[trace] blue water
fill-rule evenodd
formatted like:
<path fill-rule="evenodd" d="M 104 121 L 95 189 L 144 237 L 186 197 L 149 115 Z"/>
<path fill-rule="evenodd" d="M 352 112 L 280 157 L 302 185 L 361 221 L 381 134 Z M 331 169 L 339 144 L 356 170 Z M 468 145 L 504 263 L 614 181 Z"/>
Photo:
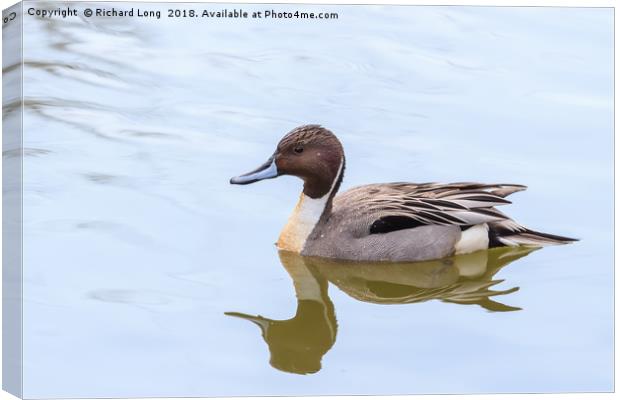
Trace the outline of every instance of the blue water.
<path fill-rule="evenodd" d="M 24 388 L 26 397 L 84 397 L 608 391 L 613 390 L 613 84 L 613 9 L 476 7 L 227 5 L 232 8 L 339 12 L 338 20 L 166 19 L 167 4 L 114 4 L 116 8 L 131 7 L 163 11 L 162 19 L 112 18 L 25 19 L 24 300 Z M 502 210 L 532 229 L 581 238 L 577 244 L 540 249 L 486 276 L 487 260 L 468 268 L 458 264 L 430 265 L 424 274 L 411 268 L 399 274 L 383 271 L 283 265 L 273 244 L 297 199 L 301 183 L 290 176 L 245 187 L 230 186 L 227 180 L 264 162 L 286 131 L 305 123 L 320 123 L 334 131 L 344 144 L 348 162 L 343 190 L 358 184 L 391 181 L 468 181 L 520 183 L 529 187 Z M 302 328 L 268 337 L 272 350 L 284 352 L 285 364 L 270 363 L 270 350 L 256 325 L 224 313 L 235 312 L 277 320 L 294 319 Z M 499 280 L 490 290 L 519 290 L 490 297 L 505 311 L 487 311 L 483 286 L 492 279 Z M 180 7 L 218 11 L 223 5 L 175 4 Z M 470 305 L 453 301 L 463 290 L 474 292 Z M 402 290 L 417 294 L 412 303 L 397 296 Z M 28 3 L 53 9 L 66 3 Z M 78 9 L 113 6 L 80 3 Z"/>

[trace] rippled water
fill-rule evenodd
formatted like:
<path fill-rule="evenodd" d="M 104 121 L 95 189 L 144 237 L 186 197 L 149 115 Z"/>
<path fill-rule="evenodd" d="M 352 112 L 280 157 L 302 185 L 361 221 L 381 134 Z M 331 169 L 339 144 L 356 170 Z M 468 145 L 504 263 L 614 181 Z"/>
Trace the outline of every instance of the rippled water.
<path fill-rule="evenodd" d="M 612 9 L 269 5 L 276 10 L 337 11 L 338 21 L 119 19 L 73 17 L 65 20 L 25 17 L 24 306 L 25 397 L 70 397 L 501 392 L 606 391 L 613 390 L 612 317 L 613 306 L 612 177 L 613 147 Z M 458 181 L 513 182 L 530 186 L 503 210 L 533 229 L 580 238 L 578 244 L 528 251 L 498 251 L 415 266 L 334 265 L 278 253 L 273 244 L 297 198 L 301 182 L 288 177 L 244 187 L 229 186 L 228 179 L 265 161 L 284 132 L 304 123 L 320 123 L 332 129 L 344 142 L 348 163 L 343 187 L 382 181 Z M 144 9 L 166 11 L 167 5 L 133 4 Z M 192 4 L 193 8 L 217 10 L 223 6 Z M 266 9 L 260 5 L 242 5 L 248 11 Z M 39 3 L 52 9 L 65 3 Z"/>

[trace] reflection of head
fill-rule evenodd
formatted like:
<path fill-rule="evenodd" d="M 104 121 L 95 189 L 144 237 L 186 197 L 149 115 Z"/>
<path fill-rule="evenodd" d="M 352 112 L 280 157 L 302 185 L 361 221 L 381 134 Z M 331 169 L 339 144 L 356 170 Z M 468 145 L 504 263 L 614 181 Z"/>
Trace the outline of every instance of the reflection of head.
<path fill-rule="evenodd" d="M 263 332 L 263 336 L 269 347 L 271 358 L 270 362 L 273 367 L 283 371 L 301 374 L 315 373 L 320 370 L 322 357 L 332 346 L 335 340 L 336 330 L 336 322 L 331 303 L 327 306 L 319 302 L 307 300 L 300 300 L 298 304 L 297 312 L 294 318 L 284 321 L 272 321 L 269 328 Z"/>
<path fill-rule="evenodd" d="M 261 328 L 263 338 L 267 344 L 271 355 L 270 363 L 273 367 L 282 371 L 299 374 L 317 373 L 321 368 L 321 360 L 323 356 L 333 345 L 336 338 L 337 324 L 333 305 L 327 296 L 326 290 L 322 290 L 324 295 L 322 301 L 310 300 L 297 300 L 297 312 L 293 318 L 286 320 L 273 320 L 262 317 L 238 313 L 226 313 L 230 315 L 245 319 L 253 322 Z"/>

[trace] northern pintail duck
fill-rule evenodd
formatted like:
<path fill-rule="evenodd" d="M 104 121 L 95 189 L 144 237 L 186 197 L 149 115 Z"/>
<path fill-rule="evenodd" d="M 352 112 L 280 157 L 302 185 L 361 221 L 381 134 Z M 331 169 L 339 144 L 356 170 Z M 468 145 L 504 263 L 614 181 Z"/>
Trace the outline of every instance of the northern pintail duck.
<path fill-rule="evenodd" d="M 304 181 L 303 191 L 293 212 L 282 231 L 276 244 L 279 249 L 298 253 L 302 255 L 357 261 L 425 261 L 501 246 L 530 246 L 535 247 L 572 242 L 576 239 L 533 231 L 519 224 L 494 207 L 511 203 L 504 197 L 527 188 L 522 185 L 508 184 L 454 183 L 387 183 L 358 186 L 336 196 L 345 171 L 345 156 L 341 143 L 331 131 L 318 125 L 305 125 L 292 130 L 281 139 L 273 155 L 262 165 L 253 171 L 230 179 L 231 184 L 247 184 L 284 175 L 296 176 Z"/>

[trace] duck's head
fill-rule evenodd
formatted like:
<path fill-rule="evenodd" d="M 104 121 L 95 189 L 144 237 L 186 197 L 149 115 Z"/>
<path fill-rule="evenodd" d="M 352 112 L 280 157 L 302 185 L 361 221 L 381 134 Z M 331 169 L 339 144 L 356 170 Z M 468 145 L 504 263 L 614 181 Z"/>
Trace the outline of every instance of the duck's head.
<path fill-rule="evenodd" d="M 250 184 L 261 180 L 275 178 L 281 175 L 291 175 L 301 178 L 304 182 L 304 194 L 312 198 L 320 198 L 331 192 L 335 192 L 342 178 L 345 160 L 342 145 L 335 135 L 330 131 L 318 125 L 306 125 L 294 129 L 283 137 L 278 144 L 274 154 L 263 164 L 256 169 L 243 175 L 231 178 L 230 184 Z"/>

